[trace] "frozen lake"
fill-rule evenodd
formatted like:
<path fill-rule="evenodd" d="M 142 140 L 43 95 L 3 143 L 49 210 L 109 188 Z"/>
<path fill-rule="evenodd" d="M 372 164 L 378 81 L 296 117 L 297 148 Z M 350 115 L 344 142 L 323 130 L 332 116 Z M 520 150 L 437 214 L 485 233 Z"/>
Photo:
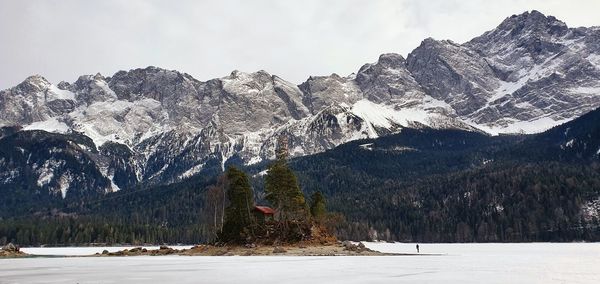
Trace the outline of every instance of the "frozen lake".
<path fill-rule="evenodd" d="M 600 283 L 600 243 L 529 243 L 525 244 L 421 244 L 421 253 L 439 253 L 444 255 L 364 257 L 291 257 L 281 256 L 245 257 L 241 256 L 225 257 L 148 256 L 95 258 L 74 257 L 9 259 L 0 259 L 0 283 L 291 283 L 411 283 L 415 282 L 438 283 Z M 33 253 L 82 255 L 97 252 L 91 250 L 105 248 L 35 248 L 23 250 Z M 415 244 L 366 243 L 370 248 L 386 252 L 415 252 Z"/>
<path fill-rule="evenodd" d="M 21 250 L 29 254 L 51 256 L 63 255 L 66 256 L 87 256 L 92 255 L 96 253 L 102 253 L 103 250 L 106 250 L 110 252 L 116 252 L 121 250 L 134 248 L 136 246 L 120 246 L 118 247 L 42 247 L 22 248 Z M 169 246 L 170 248 L 177 249 L 188 249 L 192 247 L 192 244 L 187 246 Z M 142 246 L 150 250 L 159 249 L 159 246 Z"/>

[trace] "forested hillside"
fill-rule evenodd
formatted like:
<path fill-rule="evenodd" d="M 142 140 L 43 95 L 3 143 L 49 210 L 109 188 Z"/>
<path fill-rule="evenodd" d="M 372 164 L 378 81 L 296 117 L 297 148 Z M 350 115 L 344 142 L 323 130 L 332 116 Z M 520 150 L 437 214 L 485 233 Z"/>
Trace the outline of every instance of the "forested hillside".
<path fill-rule="evenodd" d="M 302 183 L 314 188 L 322 188 L 329 197 L 332 210 L 342 212 L 349 221 L 343 234 L 351 239 L 379 238 L 387 240 L 452 241 L 540 241 L 599 240 L 600 184 L 600 111 L 596 110 L 576 120 L 537 135 L 517 137 L 492 137 L 470 133 L 431 130 L 412 130 L 381 139 L 349 143 L 322 154 L 297 159 L 293 165 L 300 173 Z"/>
<path fill-rule="evenodd" d="M 327 197 L 327 210 L 343 214 L 337 225 L 337 234 L 342 239 L 374 239 L 429 242 L 512 241 L 549 241 L 600 240 L 598 213 L 600 209 L 600 164 L 598 160 L 600 111 L 597 110 L 578 119 L 538 135 L 520 136 L 494 136 L 458 130 L 407 129 L 398 134 L 377 139 L 354 141 L 317 155 L 292 159 L 289 164 L 296 173 L 305 197 L 319 190 Z M 192 243 L 205 241 L 210 238 L 206 209 L 206 187 L 215 183 L 217 171 L 203 173 L 186 181 L 166 186 L 150 186 L 89 198 L 40 203 L 24 212 L 1 209 L 0 242 L 9 241 L 25 244 L 121 243 Z M 257 203 L 264 202 L 264 172 L 267 162 L 243 169 L 252 175 L 253 191 Z"/>

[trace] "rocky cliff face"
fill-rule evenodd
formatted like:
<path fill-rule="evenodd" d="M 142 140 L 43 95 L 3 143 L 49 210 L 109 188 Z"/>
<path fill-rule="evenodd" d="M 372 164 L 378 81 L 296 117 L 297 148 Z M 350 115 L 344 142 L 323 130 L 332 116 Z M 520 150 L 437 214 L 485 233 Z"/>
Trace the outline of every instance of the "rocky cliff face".
<path fill-rule="evenodd" d="M 597 28 L 568 28 L 566 24 L 551 16 L 547 17 L 536 11 L 507 18 L 499 27 L 472 40 L 464 45 L 480 54 L 494 71 L 500 83 L 486 107 L 482 108 L 471 114 L 473 121 L 491 126 L 510 127 L 511 122 L 530 121 L 540 117 L 553 121 L 567 121 L 588 112 L 598 106 L 598 95 L 600 91 L 600 65 L 598 59 L 599 49 Z"/>
<path fill-rule="evenodd" d="M 169 183 L 212 168 L 223 168 L 228 160 L 250 164 L 273 158 L 278 136 L 288 136 L 291 155 L 298 156 L 321 152 L 352 140 L 377 137 L 397 132 L 406 127 L 456 128 L 491 133 L 537 132 L 572 119 L 600 106 L 600 28 L 571 28 L 555 18 L 533 11 L 507 18 L 496 28 L 464 44 L 443 40 L 425 39 L 406 59 L 399 54 L 382 54 L 376 63 L 365 64 L 356 73 L 345 77 L 336 75 L 313 77 L 297 86 L 265 71 L 250 73 L 235 71 L 228 76 L 202 82 L 187 74 L 153 67 L 118 72 L 109 78 L 99 74 L 82 76 L 76 82 L 53 85 L 37 74 L 11 89 L 0 91 L 0 126 L 4 126 L 2 141 L 21 133 L 20 139 L 39 139 L 39 135 L 23 135 L 37 129 L 64 135 L 54 137 L 75 148 L 100 173 L 82 176 L 72 171 L 79 183 L 66 187 L 65 194 L 84 184 L 103 192 L 129 188 L 141 183 Z M 0 179 L 0 183 L 9 186 L 32 180 L 46 180 L 36 170 L 46 161 L 16 160 L 11 151 L 22 151 L 12 147 L 0 153 L 0 165 L 5 173 Z M 44 175 L 49 181 L 40 187 L 52 193 L 62 192 L 59 184 L 60 174 Z M 89 137 L 90 143 L 81 143 L 71 137 Z M 26 174 L 16 171 L 16 166 L 30 169 Z"/>
<path fill-rule="evenodd" d="M 376 63 L 363 65 L 358 72 L 355 80 L 363 94 L 363 97 L 373 102 L 377 103 L 392 104 L 396 103 L 405 104 L 417 104 L 421 102 L 426 93 L 407 68 L 406 60 L 401 55 L 395 54 L 382 54 Z"/>

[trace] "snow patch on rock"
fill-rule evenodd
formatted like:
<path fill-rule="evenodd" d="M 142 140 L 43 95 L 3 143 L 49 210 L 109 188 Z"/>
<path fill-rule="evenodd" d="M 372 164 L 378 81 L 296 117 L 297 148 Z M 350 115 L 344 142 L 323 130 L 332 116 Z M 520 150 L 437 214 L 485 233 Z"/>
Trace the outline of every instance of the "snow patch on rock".
<path fill-rule="evenodd" d="M 75 94 L 70 91 L 60 89 L 53 84 L 48 87 L 47 98 L 48 101 L 57 100 L 75 100 Z"/>
<path fill-rule="evenodd" d="M 567 147 L 572 148 L 574 144 L 574 139 L 572 139 L 570 140 L 565 143 L 565 147 Z"/>
<path fill-rule="evenodd" d="M 41 130 L 49 132 L 60 133 L 64 134 L 68 132 L 69 130 L 69 126 L 65 123 L 61 121 L 59 121 L 59 117 L 54 117 L 47 120 L 35 122 L 24 127 L 23 129 L 26 130 Z"/>
<path fill-rule="evenodd" d="M 59 178 L 58 182 L 58 186 L 57 190 L 60 192 L 62 199 L 66 198 L 67 191 L 69 190 L 71 182 L 73 181 L 73 177 L 72 172 L 68 171 L 65 173 Z"/>
<path fill-rule="evenodd" d="M 121 190 L 114 182 L 114 176 L 110 176 L 109 178 L 110 184 L 110 191 L 112 192 L 116 192 Z"/>
<path fill-rule="evenodd" d="M 430 113 L 422 109 L 412 108 L 405 108 L 395 109 L 390 106 L 377 104 L 364 99 L 357 102 L 353 105 L 351 110 L 354 114 L 368 122 L 373 126 L 389 129 L 393 128 L 395 125 L 408 126 L 417 122 L 425 125 L 429 125 Z"/>
<path fill-rule="evenodd" d="M 61 160 L 50 159 L 45 161 L 42 165 L 38 167 L 35 163 L 32 167 L 38 174 L 37 185 L 41 187 L 50 184 L 54 177 L 54 172 L 63 166 L 65 162 Z"/>
<path fill-rule="evenodd" d="M 204 166 L 205 164 L 203 163 L 201 164 L 199 164 L 192 167 L 190 169 L 186 171 L 177 178 L 181 179 L 184 179 L 192 176 L 200 172 Z"/>
<path fill-rule="evenodd" d="M 587 222 L 591 222 L 595 220 L 599 220 L 600 218 L 600 198 L 596 198 L 598 199 L 592 200 L 583 205 L 581 209 L 582 211 L 582 215 L 583 219 Z"/>
<path fill-rule="evenodd" d="M 146 139 L 167 131 L 171 128 L 163 126 L 162 122 L 168 119 L 168 115 L 163 111 L 160 102 L 153 99 L 146 98 L 132 102 L 123 100 L 100 102 L 96 102 L 86 107 L 80 107 L 74 112 L 70 114 L 70 118 L 74 120 L 74 129 L 82 133 L 91 138 L 98 147 L 109 141 L 132 146 Z"/>
<path fill-rule="evenodd" d="M 542 132 L 547 130 L 553 127 L 567 122 L 572 120 L 573 118 L 564 119 L 560 120 L 555 120 L 549 117 L 540 118 L 528 121 L 521 121 L 514 119 L 506 119 L 511 123 L 506 123 L 502 125 L 488 124 L 483 125 L 475 123 L 472 121 L 467 121 L 474 127 L 476 127 L 492 135 L 509 134 L 533 134 Z"/>
<path fill-rule="evenodd" d="M 599 70 L 600 70 L 600 54 L 590 54 L 586 59 L 592 64 Z"/>
<path fill-rule="evenodd" d="M 364 144 L 360 144 L 359 147 L 364 150 L 367 150 L 372 151 L 373 149 L 373 143 L 368 143 Z"/>

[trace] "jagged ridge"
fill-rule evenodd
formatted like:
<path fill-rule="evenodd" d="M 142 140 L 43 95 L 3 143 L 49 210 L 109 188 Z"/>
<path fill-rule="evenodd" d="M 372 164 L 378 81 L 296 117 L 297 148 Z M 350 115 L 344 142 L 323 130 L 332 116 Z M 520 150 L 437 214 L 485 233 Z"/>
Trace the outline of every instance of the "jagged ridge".
<path fill-rule="evenodd" d="M 600 106 L 600 28 L 569 28 L 556 18 L 534 11 L 509 17 L 496 28 L 464 44 L 427 39 L 405 58 L 397 54 L 382 54 L 377 62 L 363 65 L 357 73 L 344 77 L 337 75 L 314 77 L 297 86 L 265 71 L 250 73 L 235 71 L 225 77 L 202 82 L 187 74 L 153 67 L 118 72 L 111 77 L 96 75 L 81 76 L 74 84 L 62 82 L 55 86 L 39 75 L 30 77 L 16 87 L 0 92 L 0 126 L 22 126 L 24 130 L 42 130 L 70 135 L 82 134 L 91 138 L 99 153 L 81 147 L 108 181 L 105 190 L 112 191 L 142 183 L 167 183 L 191 176 L 211 167 L 224 167 L 227 160 L 250 164 L 273 158 L 277 136 L 288 135 L 292 155 L 297 156 L 321 152 L 346 142 L 362 138 L 372 138 L 399 132 L 404 127 L 456 128 L 491 133 L 537 132 L 572 119 Z M 1 158 L 0 169 L 11 171 L 5 156 Z M 0 182 L 9 185 L 17 176 Z M 23 167 L 34 167 L 27 162 Z"/>

